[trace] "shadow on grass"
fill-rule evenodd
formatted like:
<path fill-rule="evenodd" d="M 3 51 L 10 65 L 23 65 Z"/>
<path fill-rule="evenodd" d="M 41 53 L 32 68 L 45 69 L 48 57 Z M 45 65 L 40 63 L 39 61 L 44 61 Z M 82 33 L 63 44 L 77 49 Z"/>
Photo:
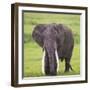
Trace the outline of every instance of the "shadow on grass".
<path fill-rule="evenodd" d="M 80 73 L 78 71 L 77 73 L 72 71 L 70 72 L 57 72 L 59 73 L 55 76 L 65 76 L 76 75 L 80 75 Z M 37 72 L 39 73 L 33 72 L 31 73 L 26 73 L 28 74 L 23 77 L 39 77 L 48 76 L 46 75 L 41 73 L 43 72 Z"/>

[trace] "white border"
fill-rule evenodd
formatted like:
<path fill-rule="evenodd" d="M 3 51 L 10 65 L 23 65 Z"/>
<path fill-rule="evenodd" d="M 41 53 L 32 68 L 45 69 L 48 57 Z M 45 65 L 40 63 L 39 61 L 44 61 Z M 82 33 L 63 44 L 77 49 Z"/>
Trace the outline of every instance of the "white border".
<path fill-rule="evenodd" d="M 18 83 L 21 84 L 29 84 L 40 83 L 55 82 L 61 82 L 74 81 L 85 80 L 85 12 L 84 10 L 64 9 L 47 8 L 33 7 L 26 7 L 20 6 L 18 9 L 18 16 L 19 20 L 18 27 L 19 34 L 18 35 L 19 39 L 18 37 L 18 45 L 19 49 L 18 53 L 19 51 L 18 56 L 18 65 L 19 63 L 18 67 L 19 65 L 18 70 Z M 22 10 L 38 11 L 46 11 L 55 12 L 59 12 L 64 13 L 62 12 L 71 13 L 81 13 L 80 20 L 80 75 L 76 75 L 64 76 L 55 76 L 49 77 L 51 76 L 44 77 L 46 76 L 42 77 L 35 77 L 31 78 L 30 76 L 30 78 L 26 78 L 22 79 Z"/>

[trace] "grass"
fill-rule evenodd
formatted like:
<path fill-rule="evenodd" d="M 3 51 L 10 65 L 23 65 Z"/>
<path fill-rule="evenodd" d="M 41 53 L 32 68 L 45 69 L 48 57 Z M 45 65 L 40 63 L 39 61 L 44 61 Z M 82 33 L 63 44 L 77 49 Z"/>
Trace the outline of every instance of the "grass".
<path fill-rule="evenodd" d="M 41 24 L 56 23 L 60 23 L 65 24 L 72 29 L 72 30 L 74 37 L 74 48 L 72 57 L 71 64 L 74 70 L 75 71 L 71 71 L 68 73 L 64 73 L 64 61 L 62 62 L 59 61 L 60 65 L 58 75 L 75 75 L 80 74 L 80 49 L 79 51 L 80 47 L 79 49 L 80 45 L 80 17 L 79 15 L 63 14 L 56 14 L 40 13 L 35 13 L 25 12 L 24 15 L 24 76 L 26 77 L 30 77 L 43 76 L 41 69 L 42 65 L 41 66 L 42 53 L 42 49 L 33 41 L 32 36 L 32 32 L 34 28 L 37 24 Z"/>

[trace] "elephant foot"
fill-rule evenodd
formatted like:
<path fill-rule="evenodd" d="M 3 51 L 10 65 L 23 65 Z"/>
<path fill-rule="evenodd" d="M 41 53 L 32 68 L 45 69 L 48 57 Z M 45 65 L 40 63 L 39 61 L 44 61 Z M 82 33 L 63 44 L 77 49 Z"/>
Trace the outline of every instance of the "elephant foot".
<path fill-rule="evenodd" d="M 45 72 L 45 75 L 48 76 L 56 76 L 58 74 L 55 72 Z"/>
<path fill-rule="evenodd" d="M 57 72 L 50 72 L 50 75 L 53 76 L 57 75 Z"/>
<path fill-rule="evenodd" d="M 70 70 L 74 71 L 70 64 L 67 64 L 65 70 L 65 72 L 69 72 Z"/>
<path fill-rule="evenodd" d="M 65 70 L 64 72 L 69 72 L 69 70 Z"/>
<path fill-rule="evenodd" d="M 69 72 L 69 64 L 67 64 L 66 63 L 65 72 Z"/>
<path fill-rule="evenodd" d="M 45 73 L 46 76 L 56 76 L 58 74 L 56 73 L 52 73 L 48 72 L 50 73 Z"/>
<path fill-rule="evenodd" d="M 50 76 L 56 76 L 58 74 L 50 74 Z"/>
<path fill-rule="evenodd" d="M 49 76 L 49 72 L 45 72 L 45 75 L 48 76 Z"/>

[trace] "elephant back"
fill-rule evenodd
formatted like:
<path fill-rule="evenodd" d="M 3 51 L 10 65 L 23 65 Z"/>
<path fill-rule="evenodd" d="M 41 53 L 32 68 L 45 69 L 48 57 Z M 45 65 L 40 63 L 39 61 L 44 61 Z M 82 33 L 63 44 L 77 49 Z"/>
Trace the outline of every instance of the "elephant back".
<path fill-rule="evenodd" d="M 73 36 L 72 31 L 70 28 L 65 25 L 61 24 L 58 24 L 57 29 L 58 27 L 57 33 L 58 31 L 58 50 L 59 58 L 63 57 L 66 58 L 64 57 L 70 58 L 72 54 L 72 52 L 74 45 L 74 40 Z"/>

